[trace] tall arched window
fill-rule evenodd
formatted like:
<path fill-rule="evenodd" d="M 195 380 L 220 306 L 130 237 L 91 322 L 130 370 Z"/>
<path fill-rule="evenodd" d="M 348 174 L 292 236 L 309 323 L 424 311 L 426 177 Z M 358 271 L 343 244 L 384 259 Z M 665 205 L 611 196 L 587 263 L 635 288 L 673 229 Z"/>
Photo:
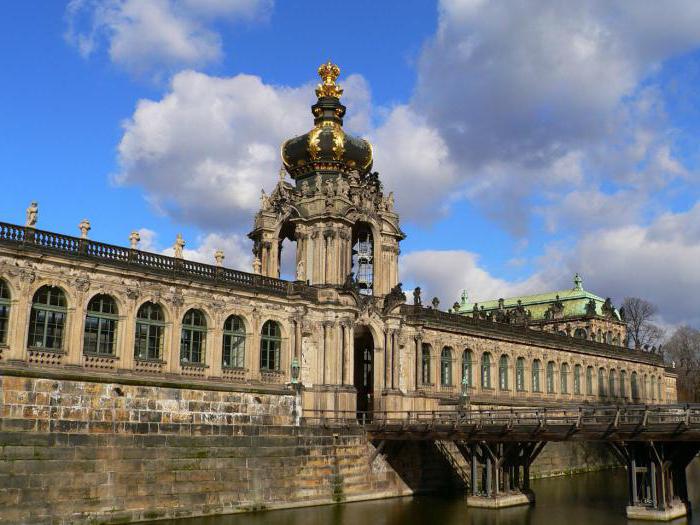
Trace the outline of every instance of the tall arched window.
<path fill-rule="evenodd" d="M 657 398 L 660 403 L 663 399 L 662 398 L 662 379 L 660 376 L 657 382 Z"/>
<path fill-rule="evenodd" d="M 612 344 L 613 336 L 612 330 L 605 333 L 605 343 L 610 344 Z"/>
<path fill-rule="evenodd" d="M 605 384 L 605 372 L 604 368 L 600 367 L 598 371 L 598 393 L 600 397 L 604 397 L 606 389 Z"/>
<path fill-rule="evenodd" d="M 62 349 L 67 313 L 65 294 L 60 288 L 46 285 L 41 287 L 34 295 L 30 317 L 28 345 L 33 348 L 45 348 L 57 350 Z"/>
<path fill-rule="evenodd" d="M 602 343 L 604 340 L 603 334 L 602 330 L 599 329 L 597 332 L 596 337 L 596 341 Z"/>
<path fill-rule="evenodd" d="M 118 317 L 118 311 L 115 300 L 111 296 L 104 294 L 98 294 L 92 298 L 88 304 L 85 320 L 84 335 L 84 342 L 83 351 L 88 354 L 93 354 L 114 355 L 116 348 L 116 340 Z"/>
<path fill-rule="evenodd" d="M 587 339 L 587 331 L 583 328 L 577 328 L 574 333 L 574 337 L 576 338 L 583 339 Z"/>
<path fill-rule="evenodd" d="M 225 368 L 245 368 L 245 329 L 243 321 L 239 316 L 231 315 L 225 321 L 223 330 L 222 365 Z"/>
<path fill-rule="evenodd" d="M 626 387 L 627 379 L 627 373 L 625 370 L 621 370 L 620 372 L 619 391 L 619 395 L 622 399 L 627 397 L 627 385 Z"/>
<path fill-rule="evenodd" d="M 655 376 L 651 376 L 651 397 L 652 401 L 655 401 L 656 399 L 656 380 Z"/>
<path fill-rule="evenodd" d="M 631 393 L 632 397 L 634 400 L 638 400 L 639 396 L 638 382 L 637 378 L 637 374 L 636 372 L 632 372 L 631 377 Z"/>
<path fill-rule="evenodd" d="M 280 371 L 281 339 L 281 330 L 278 323 L 268 319 L 264 324 L 262 330 L 262 334 L 260 346 L 260 369 L 270 371 Z"/>
<path fill-rule="evenodd" d="M 592 366 L 588 366 L 586 370 L 586 395 L 593 395 L 593 368 Z"/>
<path fill-rule="evenodd" d="M 441 353 L 440 366 L 440 381 L 442 386 L 452 386 L 452 349 L 448 347 L 444 347 Z"/>
<path fill-rule="evenodd" d="M 525 390 L 524 380 L 525 374 L 525 358 L 519 356 L 516 360 L 516 376 L 515 380 L 516 384 L 516 390 L 521 392 Z"/>
<path fill-rule="evenodd" d="M 482 388 L 491 389 L 491 354 L 488 352 L 484 352 L 482 356 L 481 377 L 481 382 Z"/>
<path fill-rule="evenodd" d="M 537 393 L 541 392 L 541 361 L 538 359 L 534 359 L 532 366 L 532 391 Z"/>
<path fill-rule="evenodd" d="M 10 307 L 10 301 L 11 299 L 9 287 L 4 280 L 0 279 L 0 345 L 7 344 L 8 339 Z"/>
<path fill-rule="evenodd" d="M 163 310 L 160 305 L 150 302 L 145 302 L 139 309 L 137 313 L 134 347 L 134 354 L 137 359 L 162 359 L 163 350 L 165 326 Z"/>
<path fill-rule="evenodd" d="M 609 390 L 608 395 L 611 397 L 616 397 L 616 372 L 613 368 L 609 372 Z"/>
<path fill-rule="evenodd" d="M 206 346 L 206 337 L 207 325 L 205 316 L 202 311 L 195 309 L 189 309 L 183 317 L 181 333 L 180 350 L 180 359 L 183 364 L 194 363 L 204 363 L 204 359 Z"/>
<path fill-rule="evenodd" d="M 555 363 L 552 361 L 547 362 L 546 376 L 547 394 L 554 394 L 554 381 Z"/>
<path fill-rule="evenodd" d="M 503 354 L 499 360 L 499 388 L 504 391 L 509 389 L 509 360 L 507 355 Z"/>
<path fill-rule="evenodd" d="M 581 365 L 577 363 L 574 367 L 573 385 L 574 389 L 574 395 L 581 395 Z"/>
<path fill-rule="evenodd" d="M 431 345 L 423 342 L 421 350 L 421 381 L 423 385 L 431 385 L 431 375 L 430 371 L 431 359 Z"/>
<path fill-rule="evenodd" d="M 352 269 L 354 273 L 356 283 L 360 293 L 367 295 L 372 295 L 374 286 L 374 241 L 371 226 L 365 223 L 357 223 L 354 229 L 352 237 Z"/>
<path fill-rule="evenodd" d="M 466 379 L 466 387 L 473 387 L 473 353 L 470 349 L 463 350 L 462 359 L 462 380 Z"/>
<path fill-rule="evenodd" d="M 569 393 L 568 389 L 568 385 L 569 367 L 568 363 L 562 363 L 560 373 L 560 378 L 561 394 L 567 394 Z"/>
<path fill-rule="evenodd" d="M 648 396 L 648 375 L 644 374 L 642 382 L 642 398 L 643 400 L 647 400 Z"/>

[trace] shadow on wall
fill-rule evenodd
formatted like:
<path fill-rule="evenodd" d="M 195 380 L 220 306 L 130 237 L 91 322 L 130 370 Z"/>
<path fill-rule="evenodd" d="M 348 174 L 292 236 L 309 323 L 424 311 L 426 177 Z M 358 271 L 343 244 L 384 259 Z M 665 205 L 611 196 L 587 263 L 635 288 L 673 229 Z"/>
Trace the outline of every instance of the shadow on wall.
<path fill-rule="evenodd" d="M 415 493 L 423 493 L 451 491 L 464 493 L 466 488 L 445 456 L 439 449 L 435 442 L 429 441 L 386 441 L 380 452 L 386 462 L 406 485 Z M 381 442 L 375 441 L 374 446 L 379 447 Z"/>

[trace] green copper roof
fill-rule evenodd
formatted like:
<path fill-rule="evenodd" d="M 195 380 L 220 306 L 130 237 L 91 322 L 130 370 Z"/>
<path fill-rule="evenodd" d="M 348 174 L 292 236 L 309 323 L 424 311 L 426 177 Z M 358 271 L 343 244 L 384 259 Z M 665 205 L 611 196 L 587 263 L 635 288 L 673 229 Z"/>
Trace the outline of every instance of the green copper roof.
<path fill-rule="evenodd" d="M 563 317 L 572 317 L 586 315 L 586 306 L 592 298 L 595 302 L 597 315 L 604 315 L 602 308 L 605 300 L 599 296 L 583 289 L 583 281 L 577 273 L 574 279 L 574 287 L 571 289 L 555 291 L 539 294 L 519 296 L 504 298 L 504 309 L 515 308 L 520 300 L 522 306 L 531 312 L 533 320 L 545 319 L 545 313 L 557 299 L 557 295 L 564 307 Z M 466 290 L 462 294 L 459 310 L 455 313 L 466 314 L 472 314 L 474 303 L 468 300 Z M 477 302 L 480 311 L 483 305 L 484 312 L 497 310 L 499 306 L 499 299 Z M 619 321 L 619 313 L 615 309 L 615 314 Z"/>

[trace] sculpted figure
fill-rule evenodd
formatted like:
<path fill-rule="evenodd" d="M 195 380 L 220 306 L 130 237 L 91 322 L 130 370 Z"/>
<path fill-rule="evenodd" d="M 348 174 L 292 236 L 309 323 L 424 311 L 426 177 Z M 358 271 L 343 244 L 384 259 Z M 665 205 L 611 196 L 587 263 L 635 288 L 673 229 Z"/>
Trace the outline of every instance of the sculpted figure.
<path fill-rule="evenodd" d="M 36 201 L 33 201 L 27 209 L 26 212 L 26 221 L 25 226 L 29 227 L 33 227 L 36 225 L 38 217 L 38 205 Z"/>
<path fill-rule="evenodd" d="M 270 199 L 269 197 L 264 190 L 265 189 L 261 189 L 261 195 L 260 199 L 261 207 L 262 210 L 267 210 L 269 207 L 270 203 Z"/>
<path fill-rule="evenodd" d="M 253 263 L 253 272 L 256 274 L 260 274 L 261 272 L 261 262 L 259 258 L 257 257 L 255 257 Z"/>
<path fill-rule="evenodd" d="M 297 263 L 296 277 L 297 281 L 306 281 L 305 266 L 303 260 L 299 260 L 298 265 Z"/>
<path fill-rule="evenodd" d="M 132 231 L 129 237 L 130 245 L 131 249 L 135 249 L 134 250 L 138 248 L 138 244 L 140 241 L 140 235 L 138 231 Z"/>
<path fill-rule="evenodd" d="M 87 239 L 87 237 L 88 233 L 91 228 L 91 224 L 90 223 L 87 219 L 83 219 L 79 224 L 79 229 L 81 233 L 81 238 L 83 239 Z"/>
<path fill-rule="evenodd" d="M 394 196 L 393 192 L 390 192 L 385 202 L 385 207 L 386 211 L 391 212 L 395 211 L 394 210 L 394 204 L 395 204 L 394 200 Z"/>
<path fill-rule="evenodd" d="M 319 193 L 322 192 L 322 179 L 320 174 L 317 174 L 314 180 L 314 184 L 315 188 L 314 187 L 315 192 Z"/>
<path fill-rule="evenodd" d="M 175 243 L 173 247 L 174 251 L 174 257 L 179 259 L 183 259 L 183 249 L 186 244 L 181 234 L 178 232 Z"/>
<path fill-rule="evenodd" d="M 414 306 L 422 306 L 421 292 L 421 288 L 420 287 L 416 287 L 413 292 L 413 300 Z"/>

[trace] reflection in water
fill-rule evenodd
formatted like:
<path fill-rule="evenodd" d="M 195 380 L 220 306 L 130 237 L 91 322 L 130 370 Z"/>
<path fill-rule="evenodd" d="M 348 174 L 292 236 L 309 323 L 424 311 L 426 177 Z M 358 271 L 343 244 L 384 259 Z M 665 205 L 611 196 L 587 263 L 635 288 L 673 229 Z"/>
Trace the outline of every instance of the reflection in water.
<path fill-rule="evenodd" d="M 563 478 L 535 481 L 532 486 L 538 500 L 534 507 L 519 507 L 499 510 L 467 509 L 462 497 L 447 497 L 427 496 L 400 498 L 345 504 L 204 518 L 198 518 L 156 523 L 177 525 L 416 525 L 424 523 L 446 525 L 559 525 L 623 525 L 635 523 L 626 519 L 624 511 L 627 500 L 625 472 L 620 469 Z M 700 525 L 700 460 L 696 459 L 689 469 L 689 491 L 695 513 L 690 521 L 683 519 L 671 522 L 675 525 L 690 523 Z"/>

